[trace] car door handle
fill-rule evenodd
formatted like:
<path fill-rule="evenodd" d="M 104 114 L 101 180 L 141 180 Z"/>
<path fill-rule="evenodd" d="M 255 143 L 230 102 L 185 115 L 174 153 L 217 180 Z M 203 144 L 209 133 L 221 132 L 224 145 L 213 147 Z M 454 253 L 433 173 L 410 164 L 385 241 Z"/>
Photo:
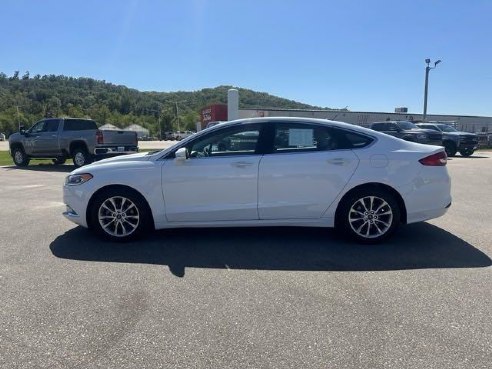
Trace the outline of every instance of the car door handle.
<path fill-rule="evenodd" d="M 341 158 L 333 158 L 335 159 L 330 159 L 329 158 L 328 163 L 335 165 L 343 165 L 347 163 L 348 161 L 347 159 Z"/>
<path fill-rule="evenodd" d="M 235 162 L 231 163 L 231 165 L 239 168 L 243 168 L 253 165 L 253 163 L 252 162 L 238 161 L 240 162 Z"/>

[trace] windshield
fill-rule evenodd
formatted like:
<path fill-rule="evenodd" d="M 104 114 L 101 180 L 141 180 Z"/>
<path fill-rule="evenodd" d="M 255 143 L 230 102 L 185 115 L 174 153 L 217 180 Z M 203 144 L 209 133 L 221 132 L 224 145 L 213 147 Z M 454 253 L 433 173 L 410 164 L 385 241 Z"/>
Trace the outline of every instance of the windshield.
<path fill-rule="evenodd" d="M 454 128 L 446 124 L 441 124 L 437 125 L 440 130 L 444 132 L 456 132 L 458 131 Z"/>
<path fill-rule="evenodd" d="M 419 128 L 416 125 L 410 122 L 397 122 L 398 126 L 404 130 L 407 130 Z"/>

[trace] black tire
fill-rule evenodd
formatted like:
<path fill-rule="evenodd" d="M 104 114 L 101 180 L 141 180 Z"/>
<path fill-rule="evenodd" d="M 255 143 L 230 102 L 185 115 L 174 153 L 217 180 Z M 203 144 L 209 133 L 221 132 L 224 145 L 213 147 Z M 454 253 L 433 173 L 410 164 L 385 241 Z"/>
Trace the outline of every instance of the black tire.
<path fill-rule="evenodd" d="M 66 160 L 66 158 L 62 157 L 57 157 L 59 158 L 52 159 L 53 164 L 56 165 L 61 165 L 65 164 Z"/>
<path fill-rule="evenodd" d="M 457 150 L 456 145 L 452 142 L 445 142 L 444 145 L 445 150 L 448 157 L 454 157 L 456 154 Z"/>
<path fill-rule="evenodd" d="M 464 149 L 460 151 L 461 156 L 466 157 L 467 157 L 471 156 L 474 152 L 474 150 L 472 149 Z"/>
<path fill-rule="evenodd" d="M 12 158 L 15 165 L 19 167 L 25 167 L 29 165 L 30 159 L 26 154 L 23 149 L 24 148 L 19 147 L 15 147 L 12 151 Z"/>
<path fill-rule="evenodd" d="M 373 188 L 364 188 L 351 193 L 343 199 L 337 210 L 336 221 L 336 227 L 339 232 L 348 237 L 360 243 L 369 244 L 374 244 L 382 242 L 390 237 L 400 223 L 400 209 L 398 203 L 392 194 L 384 190 Z M 371 205 L 371 196 L 374 202 Z M 362 205 L 361 201 L 365 202 Z"/>
<path fill-rule="evenodd" d="M 137 192 L 127 188 L 115 188 L 99 193 L 92 203 L 89 212 L 89 226 L 98 236 L 106 240 L 117 242 L 125 242 L 140 238 L 153 229 L 153 222 L 150 208 L 144 198 Z"/>
<path fill-rule="evenodd" d="M 87 165 L 93 162 L 93 158 L 92 157 L 87 151 L 85 148 L 76 148 L 72 153 L 72 157 L 74 165 L 77 168 Z"/>

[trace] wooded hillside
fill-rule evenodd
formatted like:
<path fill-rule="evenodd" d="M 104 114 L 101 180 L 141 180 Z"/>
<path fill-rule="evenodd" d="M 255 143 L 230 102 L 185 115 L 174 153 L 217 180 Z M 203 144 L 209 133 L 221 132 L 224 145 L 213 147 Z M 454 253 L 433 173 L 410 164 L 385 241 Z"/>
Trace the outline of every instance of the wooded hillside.
<path fill-rule="evenodd" d="M 81 117 L 92 118 L 100 124 L 111 123 L 122 128 L 135 123 L 150 129 L 152 135 L 157 135 L 157 118 L 160 114 L 162 130 L 173 130 L 177 129 L 176 108 L 177 103 L 180 129 L 194 129 L 196 123 L 199 119 L 199 110 L 212 103 L 226 103 L 227 90 L 233 86 L 222 86 L 195 91 L 161 92 L 144 92 L 118 85 L 89 78 L 77 78 L 60 75 L 38 75 L 31 77 L 28 72 L 21 76 L 16 71 L 11 77 L 0 72 L 0 131 L 9 134 L 16 131 L 19 122 L 27 127 L 37 120 L 47 116 L 60 117 Z M 319 109 L 319 107 L 313 106 L 255 91 L 239 88 L 241 108 L 280 108 L 303 109 Z"/>

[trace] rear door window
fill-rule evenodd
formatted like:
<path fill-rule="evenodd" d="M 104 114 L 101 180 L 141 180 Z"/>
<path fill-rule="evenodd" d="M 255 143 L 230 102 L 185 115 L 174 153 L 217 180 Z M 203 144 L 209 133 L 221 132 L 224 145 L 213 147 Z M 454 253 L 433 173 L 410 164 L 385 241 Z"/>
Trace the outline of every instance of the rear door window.
<path fill-rule="evenodd" d="M 338 149 L 348 145 L 343 145 L 335 131 L 329 127 L 325 127 L 318 125 L 314 125 L 298 123 L 278 123 L 275 127 L 275 131 L 273 143 L 273 153 L 305 152 L 326 151 Z"/>
<path fill-rule="evenodd" d="M 46 120 L 45 123 L 44 127 L 43 132 L 56 132 L 58 131 L 59 123 L 59 119 L 48 119 L 50 120 Z"/>
<path fill-rule="evenodd" d="M 97 125 L 94 121 L 90 120 L 76 119 L 66 119 L 64 123 L 64 126 L 63 130 L 66 131 L 74 131 L 91 130 L 95 130 L 97 129 Z"/>

